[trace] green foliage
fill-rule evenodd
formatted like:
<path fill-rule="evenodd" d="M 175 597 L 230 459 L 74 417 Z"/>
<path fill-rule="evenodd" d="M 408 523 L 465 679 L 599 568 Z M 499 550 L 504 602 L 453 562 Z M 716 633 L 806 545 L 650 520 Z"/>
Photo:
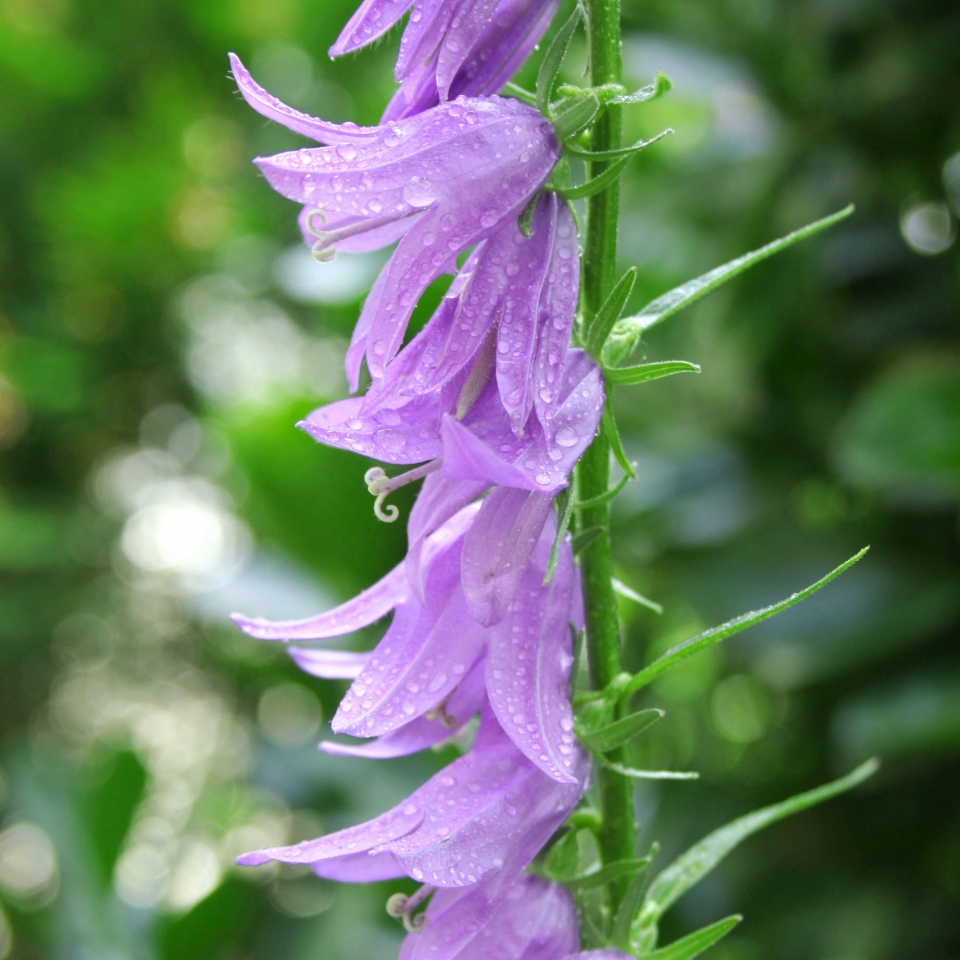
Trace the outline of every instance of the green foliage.
<path fill-rule="evenodd" d="M 701 369 L 698 365 L 687 361 L 660 361 L 628 367 L 604 367 L 604 375 L 610 383 L 623 385 L 641 383 L 684 372 L 700 373 Z"/>
<path fill-rule="evenodd" d="M 763 260 L 837 223 L 852 214 L 853 207 L 849 206 L 836 213 L 819 220 L 711 271 L 668 292 L 645 306 L 639 313 L 621 320 L 614 327 L 606 343 L 603 355 L 604 363 L 611 367 L 619 366 L 636 348 L 644 331 L 681 310 Z"/>
<path fill-rule="evenodd" d="M 731 931 L 743 918 L 738 915 L 733 915 L 675 941 L 667 946 L 640 955 L 653 960 L 691 960 L 707 949 Z"/>
<path fill-rule="evenodd" d="M 631 926 L 631 948 L 639 957 L 655 948 L 659 921 L 664 912 L 680 897 L 710 872 L 744 839 L 785 817 L 797 813 L 855 787 L 874 774 L 879 766 L 877 760 L 870 760 L 842 778 L 740 818 L 710 834 L 678 858 L 654 878 L 645 896 L 643 904 Z"/>
<path fill-rule="evenodd" d="M 624 744 L 662 718 L 665 713 L 661 710 L 653 708 L 635 712 L 614 722 L 594 729 L 579 723 L 576 728 L 577 739 L 592 751 L 603 753 L 611 751 Z"/>

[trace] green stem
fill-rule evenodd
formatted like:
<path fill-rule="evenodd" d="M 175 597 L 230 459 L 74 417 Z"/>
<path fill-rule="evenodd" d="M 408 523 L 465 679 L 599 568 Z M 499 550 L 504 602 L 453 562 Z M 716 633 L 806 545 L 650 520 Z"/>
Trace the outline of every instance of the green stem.
<path fill-rule="evenodd" d="M 613 581 L 609 501 L 604 501 L 580 512 L 581 528 L 600 526 L 604 533 L 592 542 L 581 555 L 588 655 L 594 689 L 603 688 L 621 672 L 619 627 Z M 604 301 L 616 280 L 616 249 L 619 197 L 619 184 L 615 181 L 606 190 L 588 199 L 584 245 L 582 301 L 585 329 Z M 597 772 L 603 821 L 598 839 L 603 863 L 633 858 L 635 847 L 631 784 L 629 779 L 603 766 Z M 594 86 L 621 82 L 620 0 L 587 0 L 590 83 Z M 605 436 L 600 434 L 586 452 L 577 468 L 577 488 L 579 500 L 589 501 L 602 496 L 608 490 L 610 448 Z M 594 125 L 591 146 L 594 151 L 614 150 L 621 145 L 620 107 L 612 106 L 603 111 Z M 627 889 L 629 877 L 610 884 L 610 911 L 615 912 Z M 611 161 L 592 162 L 589 176 L 595 177 L 604 171 Z M 609 755 L 614 762 L 624 763 L 623 748 Z"/>

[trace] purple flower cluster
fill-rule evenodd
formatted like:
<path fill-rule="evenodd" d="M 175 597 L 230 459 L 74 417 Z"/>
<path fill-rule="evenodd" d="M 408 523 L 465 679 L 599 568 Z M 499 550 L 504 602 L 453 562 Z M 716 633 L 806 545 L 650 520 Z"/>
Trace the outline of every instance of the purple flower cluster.
<path fill-rule="evenodd" d="M 423 884 L 416 895 L 392 897 L 389 908 L 409 929 L 400 960 L 560 960 L 567 957 L 619 960 L 615 950 L 580 954 L 576 915 L 568 890 L 523 871 L 579 803 L 589 779 L 589 755 L 575 742 L 569 689 L 574 635 L 584 623 L 579 578 L 568 535 L 559 538 L 554 499 L 597 430 L 604 400 L 600 369 L 586 353 L 571 346 L 580 274 L 577 228 L 566 200 L 543 188 L 561 152 L 551 124 L 534 107 L 495 95 L 539 40 L 559 4 L 548 0 L 364 0 L 330 53 L 344 54 L 375 40 L 410 10 L 397 65 L 398 90 L 379 127 L 329 123 L 288 108 L 257 85 L 235 56 L 231 65 L 241 93 L 255 110 L 322 144 L 255 160 L 274 190 L 303 205 L 299 226 L 318 259 L 397 244 L 364 304 L 347 356 L 348 379 L 356 391 L 365 360 L 372 382 L 365 394 L 319 408 L 299 424 L 313 439 L 409 470 L 391 477 L 379 466 L 366 474 L 378 517 L 394 521 L 398 511 L 382 502 L 397 486 L 424 480 L 408 524 L 408 558 L 372 587 L 335 609 L 303 621 L 275 622 L 235 615 L 238 626 L 253 637 L 286 642 L 293 660 L 308 674 L 352 681 L 332 722 L 333 730 L 368 742 L 320 744 L 327 752 L 379 759 L 406 755 L 452 738 L 464 744 L 480 719 L 470 748 L 396 807 L 363 824 L 290 847 L 253 851 L 239 863 L 306 863 L 322 878 L 361 883 L 407 876 Z M 425 327 L 404 346 L 407 323 L 426 286 L 443 273 L 455 274 L 448 292 Z M 392 613 L 391 623 L 376 648 L 364 654 L 303 644 L 347 635 Z"/>

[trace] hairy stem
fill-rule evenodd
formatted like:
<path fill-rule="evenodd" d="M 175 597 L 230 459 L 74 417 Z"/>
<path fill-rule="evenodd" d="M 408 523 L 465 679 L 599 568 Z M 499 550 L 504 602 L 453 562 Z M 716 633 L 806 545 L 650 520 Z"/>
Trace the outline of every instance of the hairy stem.
<path fill-rule="evenodd" d="M 604 532 L 583 551 L 581 563 L 584 591 L 588 655 L 594 688 L 603 688 L 620 673 L 620 638 L 612 566 L 609 501 L 580 512 L 581 529 L 597 526 Z M 615 283 L 619 185 L 616 181 L 604 191 L 588 199 L 583 264 L 582 309 L 587 324 L 597 312 Z M 603 766 L 597 772 L 603 819 L 600 835 L 600 851 L 604 864 L 634 856 L 635 841 L 630 780 Z M 587 0 L 590 80 L 592 86 L 621 82 L 620 0 Z M 577 469 L 578 499 L 585 501 L 601 496 L 608 489 L 610 448 L 605 436 L 599 435 L 585 453 Z M 620 107 L 612 106 L 603 111 L 594 126 L 591 146 L 594 151 L 613 150 L 621 145 Z M 610 885 L 610 907 L 615 912 L 629 884 L 629 877 Z M 595 177 L 607 167 L 609 162 L 594 162 L 588 174 Z M 622 747 L 610 759 L 623 764 Z"/>

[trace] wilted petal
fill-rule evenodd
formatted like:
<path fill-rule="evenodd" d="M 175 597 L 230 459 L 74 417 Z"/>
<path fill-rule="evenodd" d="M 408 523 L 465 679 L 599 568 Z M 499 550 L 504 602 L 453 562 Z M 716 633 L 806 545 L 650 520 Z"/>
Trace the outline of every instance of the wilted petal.
<path fill-rule="evenodd" d="M 447 960 L 556 960 L 579 946 L 578 925 L 573 897 L 565 887 L 526 873 L 504 891 L 497 876 L 465 890 L 438 890 L 425 910 L 429 922 L 421 933 L 408 935 L 402 944 L 399 960 L 430 960 L 439 956 Z"/>
<path fill-rule="evenodd" d="M 433 719 L 423 716 L 417 717 L 405 725 L 370 742 L 359 744 L 325 741 L 320 743 L 320 749 L 329 754 L 352 756 L 374 759 L 385 759 L 409 755 L 442 742 L 458 734 L 481 707 L 485 693 L 484 661 L 482 657 L 469 671 L 450 696 L 442 711 L 436 711 Z"/>
<path fill-rule="evenodd" d="M 486 497 L 476 518 L 466 535 L 461 565 L 463 589 L 470 612 L 477 622 L 489 626 L 503 619 L 542 533 L 551 509 L 552 496 L 498 486 Z"/>
<path fill-rule="evenodd" d="M 553 534 L 552 523 L 542 536 L 535 559 L 530 563 L 502 621 L 493 628 L 488 648 L 487 667 L 487 690 L 491 705 L 502 727 L 527 757 L 547 775 L 561 782 L 576 782 L 573 773 L 576 756 L 569 688 L 570 670 L 573 662 L 570 623 L 576 574 L 569 542 L 561 543 L 557 566 L 549 585 L 542 585 Z"/>
<path fill-rule="evenodd" d="M 261 618 L 252 618 L 239 614 L 233 614 L 231 618 L 246 634 L 260 639 L 285 641 L 290 640 L 321 639 L 345 635 L 375 622 L 396 607 L 410 600 L 412 595 L 403 564 L 399 564 L 378 582 L 349 601 L 322 614 L 302 620 L 290 621 L 271 621 Z"/>
<path fill-rule="evenodd" d="M 369 660 L 369 654 L 311 648 L 291 647 L 287 651 L 299 668 L 309 674 L 326 679 L 355 679 Z"/>

